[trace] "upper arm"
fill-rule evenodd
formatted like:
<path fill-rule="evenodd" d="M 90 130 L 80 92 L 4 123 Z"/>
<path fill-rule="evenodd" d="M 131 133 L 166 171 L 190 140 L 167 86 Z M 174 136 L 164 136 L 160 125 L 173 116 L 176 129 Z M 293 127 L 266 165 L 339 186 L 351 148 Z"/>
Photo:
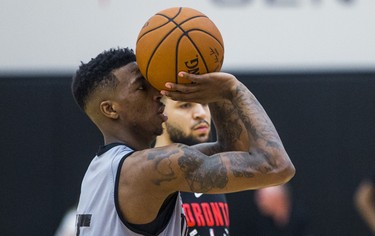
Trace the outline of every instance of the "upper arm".
<path fill-rule="evenodd" d="M 145 224 L 154 220 L 159 212 L 165 200 L 170 194 L 179 190 L 182 180 L 181 176 L 178 169 L 176 161 L 181 154 L 179 148 L 167 146 L 168 147 L 148 149 L 135 152 L 126 158 L 121 167 L 118 184 L 118 199 L 119 207 L 124 218 L 129 222 L 135 224 Z"/>
<path fill-rule="evenodd" d="M 167 146 L 143 150 L 134 153 L 125 161 L 122 172 L 122 178 L 127 179 L 131 177 L 132 181 L 130 184 L 134 185 L 134 187 L 157 193 L 168 195 L 173 192 L 178 191 L 188 191 L 185 181 L 185 174 L 183 170 L 187 164 L 190 168 L 199 169 L 207 156 L 201 152 L 195 149 L 182 144 L 173 144 Z"/>
<path fill-rule="evenodd" d="M 124 163 L 121 173 L 122 183 L 131 189 L 135 190 L 141 194 L 146 193 L 152 193 L 155 197 L 163 199 L 170 194 L 176 191 L 193 192 L 209 192 L 217 188 L 222 188 L 226 186 L 228 178 L 227 173 L 228 168 L 223 160 L 221 155 L 208 156 L 198 150 L 198 149 L 181 144 L 172 144 L 167 146 L 149 149 L 133 153 Z"/>

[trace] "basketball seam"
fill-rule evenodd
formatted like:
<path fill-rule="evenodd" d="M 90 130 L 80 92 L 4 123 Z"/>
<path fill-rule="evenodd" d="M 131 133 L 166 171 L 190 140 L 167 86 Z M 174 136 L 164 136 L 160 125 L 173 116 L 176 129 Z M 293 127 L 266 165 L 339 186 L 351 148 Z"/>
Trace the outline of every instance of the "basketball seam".
<path fill-rule="evenodd" d="M 195 42 L 193 41 L 189 35 L 189 32 L 194 31 L 199 31 L 206 34 L 211 36 L 213 39 L 217 41 L 222 48 L 223 48 L 223 46 L 219 40 L 211 34 L 208 32 L 201 29 L 197 28 L 190 29 L 186 31 L 183 28 L 179 27 L 178 27 L 183 33 L 179 38 L 177 42 L 176 51 L 175 56 L 176 54 L 176 56 L 175 60 L 178 61 L 178 47 L 180 42 L 185 35 L 191 43 L 195 48 L 200 56 L 202 60 L 204 65 L 207 72 L 209 71 L 206 60 L 205 59 L 202 55 L 201 51 L 197 46 Z M 178 64 L 176 63 L 175 71 L 176 73 L 174 74 L 178 74 L 177 73 Z M 176 84 L 178 84 L 178 77 L 176 76 Z"/>
<path fill-rule="evenodd" d="M 161 16 L 167 19 L 168 21 L 165 23 L 159 26 L 148 31 L 143 33 L 142 35 L 138 37 L 137 42 L 138 42 L 140 38 L 141 38 L 147 34 L 166 25 L 171 22 L 173 22 L 173 19 L 177 17 L 181 11 L 182 9 L 182 7 L 180 7 L 178 13 L 177 11 L 176 15 L 171 18 L 163 14 L 159 13 L 158 13 L 153 16 Z M 174 27 L 173 31 L 175 29 Z"/>
<path fill-rule="evenodd" d="M 195 48 L 203 61 L 203 63 L 206 69 L 206 71 L 208 71 L 208 67 L 206 62 L 201 52 L 192 39 L 189 37 L 188 33 L 191 30 L 187 31 L 183 31 L 183 33 L 179 38 L 177 42 L 176 51 L 176 61 L 178 61 L 178 47 L 181 40 L 185 35 Z M 177 75 L 177 69 L 178 65 L 177 64 L 179 63 L 176 63 L 175 71 Z M 176 82 L 178 85 L 178 78 L 176 75 Z"/>
<path fill-rule="evenodd" d="M 165 23 L 144 33 L 138 37 L 137 42 L 146 35 L 153 31 L 165 26 L 170 23 L 175 24 L 175 27 L 170 30 L 165 36 L 161 38 L 152 52 L 146 66 L 146 78 L 148 81 L 148 74 L 150 65 L 156 52 L 164 41 L 174 31 L 178 28 L 184 33 L 179 37 L 175 49 L 176 51 L 175 56 L 176 54 L 175 62 L 176 60 L 175 69 L 175 81 L 178 85 L 178 78 L 177 74 L 178 64 L 178 48 L 181 41 L 184 36 L 188 37 L 187 38 L 197 51 L 201 58 L 205 67 L 208 73 L 208 67 L 205 59 L 202 55 L 201 51 L 196 44 L 189 35 L 189 32 L 194 31 L 199 31 L 208 35 L 215 40 L 216 40 L 219 45 L 224 49 L 223 45 L 219 39 L 210 33 L 204 30 L 197 28 L 186 30 L 182 27 L 185 23 L 193 19 L 203 17 L 201 18 L 206 18 L 210 20 L 207 16 L 203 15 L 197 15 L 186 19 L 180 23 L 174 21 L 177 16 L 181 13 L 183 7 L 180 7 L 178 12 L 172 17 L 168 17 L 167 15 L 159 13 L 154 14 L 163 17 L 165 17 L 168 21 Z"/>
<path fill-rule="evenodd" d="M 178 62 L 178 46 L 181 40 L 185 35 L 195 48 L 203 61 L 203 63 L 207 72 L 209 71 L 208 68 L 205 58 L 203 57 L 201 52 L 197 46 L 191 38 L 188 33 L 195 30 L 198 31 L 200 31 L 210 36 L 219 43 L 219 44 L 223 49 L 223 44 L 215 36 L 208 32 L 198 28 L 199 29 L 195 28 L 187 30 L 183 29 L 182 26 L 185 23 L 195 18 L 197 18 L 201 17 L 209 19 L 207 16 L 203 15 L 196 15 L 198 16 L 191 17 L 186 19 L 179 24 L 173 20 L 174 18 L 170 21 L 173 22 L 176 26 L 176 28 L 179 28 L 183 33 L 179 38 L 177 42 L 176 50 L 175 54 L 176 56 L 175 61 Z M 177 75 L 178 63 L 176 63 L 175 68 L 175 74 Z M 178 84 L 178 75 L 177 77 L 176 75 L 175 80 L 176 84 Z"/>
<path fill-rule="evenodd" d="M 192 28 L 194 29 L 190 29 L 186 32 L 195 31 L 199 31 L 208 35 L 215 40 L 216 40 L 217 44 L 218 43 L 222 48 L 224 52 L 224 47 L 220 40 L 213 35 L 211 33 L 201 29 L 197 28 Z M 206 61 L 202 55 L 201 56 L 202 58 L 206 68 L 206 71 L 208 71 L 208 67 L 207 66 Z M 195 44 L 193 40 L 188 36 L 188 37 L 191 42 L 195 47 Z M 219 62 L 222 64 L 223 57 L 222 60 Z M 198 51 L 200 52 L 201 51 L 197 49 L 197 51 Z"/>
<path fill-rule="evenodd" d="M 177 27 L 175 27 L 167 33 L 160 41 L 156 46 L 153 51 L 151 55 L 150 56 L 148 63 L 147 61 L 146 72 L 146 80 L 148 77 L 148 72 L 149 66 L 153 58 L 153 57 L 161 44 Z"/>
<path fill-rule="evenodd" d="M 209 18 L 207 16 L 203 15 L 199 15 L 188 18 L 181 22 L 180 24 L 174 21 L 175 18 L 181 13 L 182 7 L 181 7 L 175 16 L 171 17 L 169 17 L 166 15 L 158 13 L 157 15 L 164 17 L 168 19 L 168 23 L 171 22 L 173 23 L 177 26 L 167 34 L 160 42 L 157 46 L 155 50 L 152 54 L 146 68 L 146 77 L 148 73 L 148 68 L 153 56 L 155 52 L 162 42 L 170 33 L 178 28 L 183 32 L 183 35 L 178 39 L 177 44 L 175 50 L 175 54 L 176 56 L 175 61 L 178 62 L 178 47 L 179 43 L 184 35 L 186 31 L 182 28 L 181 29 L 181 25 L 187 22 L 192 19 L 201 17 L 205 18 Z M 208 71 L 208 68 L 206 63 L 200 51 L 195 44 L 188 35 L 187 36 L 194 46 L 197 50 L 200 56 L 203 60 L 204 66 L 205 64 L 206 71 Z M 178 63 L 176 63 L 175 68 L 175 83 L 178 84 L 178 78 L 177 73 Z M 214 36 L 213 38 L 218 41 Z M 220 43 L 219 44 L 222 46 Z"/>
<path fill-rule="evenodd" d="M 169 21 L 155 28 L 149 30 L 145 32 L 141 35 L 138 37 L 137 42 L 137 44 L 139 40 L 149 33 L 158 29 L 162 27 L 163 27 L 169 23 L 171 22 Z"/>
<path fill-rule="evenodd" d="M 203 17 L 208 18 L 205 16 L 200 15 L 192 17 L 191 17 L 185 20 L 180 24 L 179 24 L 173 20 L 180 14 L 182 8 L 180 8 L 178 13 L 174 16 L 171 18 L 163 14 L 158 13 L 157 15 L 164 17 L 169 21 L 165 23 L 164 24 L 146 32 L 137 40 L 137 42 L 144 36 L 149 33 L 159 28 L 168 24 L 169 23 L 173 23 L 177 26 L 173 28 L 160 40 L 160 41 L 156 46 L 151 54 L 146 66 L 146 74 L 145 76 L 148 81 L 148 77 L 149 67 L 153 58 L 153 57 L 158 49 L 162 43 L 172 32 L 178 28 L 179 28 L 184 32 L 186 31 L 182 29 L 181 29 L 180 25 L 188 21 L 189 20 L 199 17 Z M 175 81 L 177 85 L 178 83 L 178 76 L 175 76 Z M 204 59 L 203 60 L 207 71 L 208 71 L 207 66 Z M 175 73 L 173 74 L 177 75 L 177 68 L 175 68 Z M 199 51 L 200 56 L 203 58 L 201 53 Z M 195 44 L 194 43 L 194 47 L 197 48 Z M 189 41 L 193 41 L 190 39 L 189 37 Z M 177 62 L 176 65 L 177 67 Z"/>
<path fill-rule="evenodd" d="M 160 40 L 160 41 L 156 46 L 153 51 L 147 63 L 146 70 L 146 78 L 148 81 L 148 72 L 149 66 L 155 54 L 159 47 L 162 43 L 177 27 L 177 26 L 173 28 Z M 178 13 L 177 11 L 176 15 L 171 18 L 163 14 L 158 13 L 154 15 L 158 15 L 166 18 L 168 21 L 161 26 L 159 26 L 151 30 L 144 33 L 141 37 L 141 38 L 147 34 L 155 30 L 172 22 L 176 24 L 173 20 L 175 18 L 181 13 L 182 9 L 182 7 L 180 7 Z M 138 41 L 140 38 L 136 41 L 138 42 Z M 177 81 L 177 76 L 176 79 Z"/>

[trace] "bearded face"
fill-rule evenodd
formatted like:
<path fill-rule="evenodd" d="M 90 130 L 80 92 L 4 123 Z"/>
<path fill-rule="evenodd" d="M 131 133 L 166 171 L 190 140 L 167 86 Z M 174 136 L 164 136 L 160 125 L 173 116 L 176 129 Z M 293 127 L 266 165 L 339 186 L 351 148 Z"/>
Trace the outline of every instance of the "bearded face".
<path fill-rule="evenodd" d="M 209 141 L 211 141 L 211 137 L 210 126 L 209 122 L 204 120 L 200 120 L 196 122 L 195 123 L 195 124 L 187 129 L 182 129 L 181 125 L 175 126 L 170 122 L 166 122 L 166 131 L 168 132 L 170 139 L 173 143 L 182 143 L 188 145 L 193 145 Z"/>

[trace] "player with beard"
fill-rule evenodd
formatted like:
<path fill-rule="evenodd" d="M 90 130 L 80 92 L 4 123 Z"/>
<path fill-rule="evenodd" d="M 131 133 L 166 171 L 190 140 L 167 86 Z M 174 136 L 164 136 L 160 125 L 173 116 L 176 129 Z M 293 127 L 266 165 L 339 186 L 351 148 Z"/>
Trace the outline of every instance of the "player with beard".
<path fill-rule="evenodd" d="M 156 144 L 157 147 L 164 146 L 174 143 L 182 143 L 188 145 L 194 145 L 206 142 L 211 141 L 211 114 L 207 104 L 203 104 L 188 102 L 174 101 L 170 99 L 165 99 L 165 112 L 168 116 L 168 120 L 163 125 L 164 130 L 163 134 L 157 137 Z M 216 235 L 225 236 L 229 235 L 229 214 L 228 205 L 224 194 L 208 194 L 181 192 L 182 201 L 189 229 L 189 236 L 212 236 Z"/>

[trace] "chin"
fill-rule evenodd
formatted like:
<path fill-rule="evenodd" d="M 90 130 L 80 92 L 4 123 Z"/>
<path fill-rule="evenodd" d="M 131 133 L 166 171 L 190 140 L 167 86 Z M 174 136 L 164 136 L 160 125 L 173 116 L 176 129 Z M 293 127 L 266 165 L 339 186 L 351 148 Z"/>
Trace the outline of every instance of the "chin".
<path fill-rule="evenodd" d="M 153 133 L 157 136 L 159 136 L 163 134 L 163 128 L 161 128 L 157 130 Z"/>
<path fill-rule="evenodd" d="M 206 135 L 200 135 L 195 138 L 204 142 L 209 140 L 210 136 L 208 134 Z"/>
<path fill-rule="evenodd" d="M 203 137 L 205 138 L 196 138 L 197 142 L 200 143 L 208 142 L 209 140 L 209 138 L 207 137 Z"/>

